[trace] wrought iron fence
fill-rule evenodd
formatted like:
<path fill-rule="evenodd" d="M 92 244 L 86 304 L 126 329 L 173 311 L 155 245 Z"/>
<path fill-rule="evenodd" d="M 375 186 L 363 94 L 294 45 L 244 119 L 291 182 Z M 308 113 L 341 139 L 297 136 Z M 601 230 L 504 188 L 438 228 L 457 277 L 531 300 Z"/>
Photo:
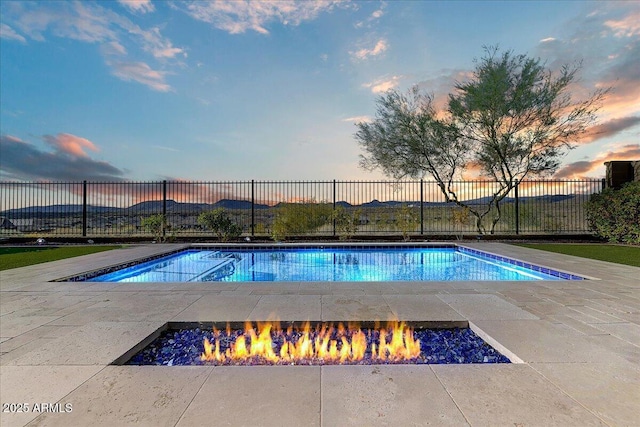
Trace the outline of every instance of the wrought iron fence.
<path fill-rule="evenodd" d="M 403 235 L 408 236 L 431 235 L 466 235 L 479 233 L 479 226 L 489 233 L 494 219 L 500 216 L 492 231 L 497 234 L 589 234 L 583 207 L 591 194 L 601 191 L 605 180 L 531 180 L 520 182 L 498 205 L 488 203 L 499 185 L 491 181 L 462 181 L 452 184 L 463 206 L 446 200 L 437 183 L 430 181 L 253 181 L 204 182 L 163 181 L 155 182 L 0 182 L 0 236 L 21 236 L 118 237 L 151 235 L 144 225 L 144 218 L 162 214 L 166 225 L 163 231 L 165 236 L 212 236 L 197 221 L 201 213 L 222 207 L 232 221 L 241 226 L 244 236 L 271 236 L 277 223 L 290 228 L 288 235 L 325 236 Z M 474 213 L 486 213 L 479 224 Z"/>

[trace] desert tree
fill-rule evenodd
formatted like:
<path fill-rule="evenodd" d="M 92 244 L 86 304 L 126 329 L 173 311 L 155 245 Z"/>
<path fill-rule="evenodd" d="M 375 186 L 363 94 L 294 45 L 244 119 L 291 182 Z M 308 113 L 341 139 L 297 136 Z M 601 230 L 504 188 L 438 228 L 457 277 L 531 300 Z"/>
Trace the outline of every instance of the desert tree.
<path fill-rule="evenodd" d="M 475 61 L 476 66 L 468 81 L 455 83 L 455 92 L 449 95 L 448 109 L 438 113 L 433 106 L 433 97 L 423 93 L 415 86 L 405 95 L 393 89 L 377 99 L 376 119 L 370 123 L 363 122 L 355 124 L 358 128 L 355 138 L 365 153 L 361 158 L 361 166 L 368 169 L 380 168 L 387 175 L 397 179 L 406 177 L 421 178 L 428 174 L 434 179 L 448 202 L 453 202 L 467 209 L 476 219 L 476 227 L 479 233 L 485 233 L 483 219 L 495 208 L 491 228 L 492 234 L 501 216 L 500 203 L 519 182 L 529 175 L 550 174 L 557 170 L 562 156 L 596 119 L 596 113 L 607 90 L 597 90 L 585 100 L 575 101 L 571 95 L 571 84 L 575 82 L 581 64 L 563 66 L 557 73 L 547 69 L 542 61 L 508 51 L 501 54 L 497 48 L 485 48 L 485 57 Z M 497 183 L 485 207 L 465 203 L 457 193 L 453 184 L 471 164 Z"/>
<path fill-rule="evenodd" d="M 576 81 L 581 64 L 565 65 L 555 72 L 547 68 L 539 58 L 531 58 L 525 55 L 515 55 L 511 50 L 500 53 L 498 47 L 485 47 L 485 56 L 476 62 L 476 66 L 470 80 L 455 84 L 455 93 L 449 95 L 448 111 L 451 122 L 474 155 L 472 160 L 485 176 L 490 177 L 498 184 L 489 202 L 496 208 L 491 227 L 492 234 L 501 214 L 500 203 L 524 177 L 550 175 L 558 169 L 561 159 L 577 140 L 596 120 L 596 114 L 608 89 L 597 90 L 584 100 L 575 100 L 572 94 L 572 86 Z"/>

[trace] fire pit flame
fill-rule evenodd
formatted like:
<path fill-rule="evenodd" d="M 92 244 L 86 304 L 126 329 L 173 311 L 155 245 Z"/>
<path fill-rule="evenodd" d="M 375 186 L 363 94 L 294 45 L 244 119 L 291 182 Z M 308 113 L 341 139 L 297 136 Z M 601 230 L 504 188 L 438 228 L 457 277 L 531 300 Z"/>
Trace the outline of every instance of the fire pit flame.
<path fill-rule="evenodd" d="M 245 330 L 227 346 L 221 345 L 222 333 L 214 329 L 213 343 L 205 337 L 204 342 L 204 351 L 199 358 L 203 361 L 223 363 L 230 361 L 241 362 L 257 358 L 273 363 L 288 363 L 293 364 L 313 360 L 320 360 L 325 363 L 351 363 L 361 361 L 368 355 L 371 359 L 396 362 L 410 360 L 420 356 L 420 341 L 414 339 L 413 329 L 408 327 L 405 322 L 388 322 L 387 328 L 374 328 L 365 333 L 356 323 L 345 328 L 341 322 L 336 329 L 332 325 L 324 323 L 312 330 L 309 321 L 305 323 L 299 331 L 290 326 L 286 331 L 281 329 L 279 322 L 258 323 L 255 329 L 250 321 L 245 324 Z M 231 330 L 227 327 L 227 337 L 231 337 Z M 221 352 L 221 347 L 228 347 Z M 279 345 L 279 351 L 275 351 Z"/>

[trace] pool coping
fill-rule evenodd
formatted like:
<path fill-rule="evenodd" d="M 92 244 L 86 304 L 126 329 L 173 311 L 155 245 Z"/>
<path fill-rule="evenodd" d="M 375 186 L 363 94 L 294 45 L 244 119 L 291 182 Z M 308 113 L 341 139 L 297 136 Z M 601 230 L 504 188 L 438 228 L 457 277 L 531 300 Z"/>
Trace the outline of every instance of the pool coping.
<path fill-rule="evenodd" d="M 268 402 L 268 414 L 280 414 L 279 425 L 335 425 L 336 416 L 344 416 L 342 425 L 375 424 L 407 425 L 419 419 L 459 425 L 495 424 L 632 425 L 640 408 L 640 268 L 578 258 L 493 242 L 477 242 L 463 246 L 593 277 L 599 280 L 573 281 L 423 283 L 319 283 L 307 288 L 298 283 L 280 286 L 224 285 L 208 289 L 196 285 L 182 289 L 171 283 L 137 286 L 91 282 L 50 282 L 55 278 L 191 245 L 144 245 L 0 272 L 0 345 L 1 403 L 33 402 L 72 403 L 73 412 L 23 413 L 2 413 L 0 425 L 51 425 L 122 424 L 133 419 L 143 423 L 188 426 L 201 424 L 205 415 L 234 426 L 233 409 L 242 410 L 246 421 L 268 426 L 270 417 L 255 411 L 257 401 Z M 507 366 L 461 365 L 428 365 L 424 367 L 321 367 L 286 369 L 234 368 L 233 373 L 223 367 L 157 368 L 109 365 L 121 349 L 128 348 L 165 322 L 176 320 L 239 320 L 263 317 L 272 308 L 290 318 L 305 315 L 333 320 L 347 316 L 368 320 L 381 313 L 400 312 L 407 316 L 468 321 L 489 337 L 518 356 L 524 362 Z M 215 391 L 234 378 L 236 384 L 222 393 Z M 302 414 L 290 409 L 295 406 L 307 408 Z M 102 345 L 97 353 L 94 347 L 98 341 Z"/>

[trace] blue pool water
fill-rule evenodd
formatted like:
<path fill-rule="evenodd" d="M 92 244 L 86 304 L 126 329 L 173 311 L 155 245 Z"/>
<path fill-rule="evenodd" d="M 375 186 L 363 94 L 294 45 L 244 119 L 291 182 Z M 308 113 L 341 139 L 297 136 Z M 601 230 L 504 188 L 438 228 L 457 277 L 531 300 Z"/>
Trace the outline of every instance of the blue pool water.
<path fill-rule="evenodd" d="M 144 282 L 273 281 L 465 281 L 578 280 L 583 278 L 461 247 L 425 248 L 300 248 L 283 250 L 276 248 L 253 250 L 214 249 L 204 250 L 191 249 L 130 267 L 85 279 L 89 281 L 112 282 Z"/>

